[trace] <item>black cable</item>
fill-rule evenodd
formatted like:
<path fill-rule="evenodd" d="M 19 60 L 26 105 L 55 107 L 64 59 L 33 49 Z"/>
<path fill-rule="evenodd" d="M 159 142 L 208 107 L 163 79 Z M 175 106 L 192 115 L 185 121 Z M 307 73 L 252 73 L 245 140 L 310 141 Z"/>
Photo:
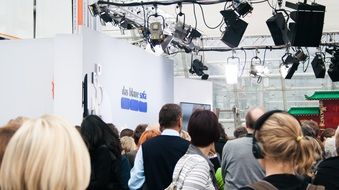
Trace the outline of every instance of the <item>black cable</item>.
<path fill-rule="evenodd" d="M 306 62 L 303 62 L 303 72 L 306 72 L 309 66 L 310 62 L 310 54 L 307 48 L 306 49 L 308 56 L 308 62 L 305 69 L 304 64 Z"/>
<path fill-rule="evenodd" d="M 193 10 L 195 22 L 195 27 L 193 28 L 197 29 L 197 19 L 196 12 L 195 5 L 193 2 Z"/>
<path fill-rule="evenodd" d="M 142 2 L 122 3 L 110 2 L 104 1 L 100 0 L 102 1 L 98 1 L 97 4 L 104 4 L 117 6 L 126 7 L 136 6 L 147 5 L 171 5 L 181 3 L 192 3 L 202 5 L 211 5 L 215 4 L 224 3 L 224 1 L 217 0 L 213 1 L 207 1 L 201 0 L 203 1 L 191 0 L 178 0 L 170 1 L 172 0 L 166 1 L 154 1 Z"/>
<path fill-rule="evenodd" d="M 251 1 L 250 0 L 251 4 L 258 4 L 263 3 L 269 0 L 263 0 L 261 1 Z"/>
<path fill-rule="evenodd" d="M 223 20 L 224 22 L 223 17 L 221 21 L 217 26 L 213 27 L 208 26 L 206 22 L 205 17 L 204 11 L 201 5 L 199 4 L 201 10 L 204 23 L 205 24 L 207 28 L 211 29 L 215 29 L 219 27 L 223 22 Z"/>
<path fill-rule="evenodd" d="M 273 9 L 271 10 L 275 10 L 275 9 L 272 5 L 269 0 L 267 0 L 268 5 Z"/>

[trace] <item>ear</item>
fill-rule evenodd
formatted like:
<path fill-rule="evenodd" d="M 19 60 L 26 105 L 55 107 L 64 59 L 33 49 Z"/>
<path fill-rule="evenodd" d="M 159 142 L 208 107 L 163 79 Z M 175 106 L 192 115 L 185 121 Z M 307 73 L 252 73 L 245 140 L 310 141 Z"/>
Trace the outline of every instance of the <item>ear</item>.
<path fill-rule="evenodd" d="M 182 117 L 179 117 L 177 120 L 177 126 L 180 128 L 178 129 L 182 129 L 182 125 L 183 121 Z"/>

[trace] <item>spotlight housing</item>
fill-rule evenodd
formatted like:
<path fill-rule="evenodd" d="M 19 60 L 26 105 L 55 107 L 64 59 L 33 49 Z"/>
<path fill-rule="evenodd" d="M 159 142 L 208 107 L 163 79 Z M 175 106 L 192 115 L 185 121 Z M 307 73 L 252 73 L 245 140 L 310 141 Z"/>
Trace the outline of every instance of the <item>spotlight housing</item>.
<path fill-rule="evenodd" d="M 286 45 L 289 42 L 288 35 L 287 23 L 286 22 L 283 14 L 282 13 L 278 13 L 273 16 L 269 18 L 266 22 L 274 42 L 276 46 L 282 45 Z"/>
<path fill-rule="evenodd" d="M 200 60 L 196 59 L 195 58 L 192 62 L 191 67 L 189 70 L 190 73 L 192 74 L 196 73 L 199 77 L 200 75 L 202 80 L 207 80 L 209 76 L 209 75 L 204 73 L 204 70 L 208 70 L 208 67 L 203 64 Z"/>
<path fill-rule="evenodd" d="M 297 69 L 299 65 L 299 60 L 293 56 L 289 53 L 286 53 L 282 58 L 282 64 L 280 68 L 281 75 L 286 79 L 291 79 Z"/>
<path fill-rule="evenodd" d="M 226 24 L 226 29 L 221 39 L 225 44 L 232 48 L 237 47 L 239 44 L 245 32 L 248 25 L 249 24 L 239 18 L 233 10 L 224 10 L 220 12 L 223 16 Z"/>
<path fill-rule="evenodd" d="M 289 28 L 290 32 L 288 33 L 290 40 L 292 46 L 302 47 L 318 47 L 320 43 L 323 29 L 325 10 L 326 7 L 322 5 L 314 3 L 310 5 L 300 2 L 296 4 L 288 2 L 286 2 L 286 7 L 288 7 L 297 10 L 290 13 L 290 17 L 294 22 L 289 23 Z"/>
<path fill-rule="evenodd" d="M 338 82 L 339 80 L 339 50 L 335 50 L 333 57 L 331 59 L 331 64 L 330 64 L 327 72 L 333 82 Z"/>
<path fill-rule="evenodd" d="M 324 78 L 325 76 L 326 69 L 325 65 L 324 61 L 325 63 L 325 57 L 324 53 L 319 52 L 317 53 L 316 53 L 314 58 L 311 63 L 314 73 L 316 78 Z"/>
<path fill-rule="evenodd" d="M 235 11 L 240 15 L 242 16 L 246 16 L 247 14 L 252 12 L 253 8 L 251 5 L 251 4 L 244 0 L 234 0 Z"/>
<path fill-rule="evenodd" d="M 101 11 L 100 8 L 97 3 L 95 3 L 90 5 L 89 4 L 88 8 L 90 12 L 90 13 L 92 16 L 96 16 L 100 14 Z"/>

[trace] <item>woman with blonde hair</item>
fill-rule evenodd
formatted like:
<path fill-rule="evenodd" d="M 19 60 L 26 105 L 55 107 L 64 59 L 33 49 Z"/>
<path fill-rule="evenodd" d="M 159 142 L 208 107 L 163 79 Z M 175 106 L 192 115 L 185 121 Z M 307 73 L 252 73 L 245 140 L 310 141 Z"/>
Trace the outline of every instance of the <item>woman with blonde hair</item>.
<path fill-rule="evenodd" d="M 10 141 L 6 149 L 0 171 L 0 189 L 5 190 L 69 190 L 83 190 L 88 186 L 90 177 L 90 158 L 86 147 L 81 137 L 74 127 L 62 119 L 55 116 L 46 115 L 36 119 L 31 119 L 27 121 L 19 128 Z"/>
<path fill-rule="evenodd" d="M 320 190 L 325 188 L 321 186 L 316 186 L 309 184 L 300 176 L 305 175 L 309 172 L 311 167 L 316 161 L 313 141 L 303 136 L 299 122 L 292 115 L 280 110 L 274 110 L 266 113 L 257 120 L 254 126 L 254 130 L 252 148 L 254 157 L 256 157 L 263 168 L 266 172 L 266 177 L 262 180 L 246 187 L 241 188 L 242 190 L 249 189 L 261 190 L 268 189 L 274 190 L 275 189 L 301 190 L 310 189 L 316 189 Z"/>
<path fill-rule="evenodd" d="M 135 143 L 133 138 L 128 136 L 125 136 L 120 139 L 120 140 L 122 148 L 122 154 L 126 154 L 137 149 L 137 147 Z"/>

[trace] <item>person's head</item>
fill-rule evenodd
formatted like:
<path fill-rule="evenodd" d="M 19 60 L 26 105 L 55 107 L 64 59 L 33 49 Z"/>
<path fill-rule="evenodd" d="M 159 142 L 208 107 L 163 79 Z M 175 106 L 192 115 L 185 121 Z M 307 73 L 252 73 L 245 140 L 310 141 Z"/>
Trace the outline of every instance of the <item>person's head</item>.
<path fill-rule="evenodd" d="M 228 140 L 228 138 L 227 134 L 226 134 L 222 124 L 220 123 L 218 123 L 218 127 L 220 136 L 219 138 L 224 140 Z"/>
<path fill-rule="evenodd" d="M 238 127 L 234 130 L 233 134 L 235 138 L 238 138 L 246 136 L 248 133 L 246 129 L 246 127 Z"/>
<path fill-rule="evenodd" d="M 119 131 L 116 126 L 112 123 L 107 123 L 107 125 L 113 132 L 116 136 L 119 136 Z"/>
<path fill-rule="evenodd" d="M 125 154 L 132 151 L 136 150 L 136 148 L 137 148 L 133 138 L 131 137 L 125 136 L 120 139 L 120 140 L 122 148 L 122 154 Z"/>
<path fill-rule="evenodd" d="M 198 147 L 207 147 L 209 146 L 218 140 L 220 136 L 220 134 L 218 126 L 218 119 L 216 115 L 211 111 L 207 110 L 196 110 L 191 116 L 188 123 L 188 132 L 191 137 L 191 144 Z"/>
<path fill-rule="evenodd" d="M 22 124 L 14 123 L 8 123 L 8 124 L 0 128 L 0 165 L 1 165 L 4 154 L 7 146 L 10 140 L 14 134 L 19 128 L 21 125 Z"/>
<path fill-rule="evenodd" d="M 0 170 L 0 189 L 24 189 L 28 190 L 47 189 L 66 189 L 83 190 L 88 186 L 90 177 L 90 158 L 86 147 L 80 135 L 76 130 L 75 127 L 62 119 L 55 116 L 50 116 L 46 115 L 36 119 L 31 119 L 27 121 L 19 128 L 10 141 L 6 150 Z"/>
<path fill-rule="evenodd" d="M 153 130 L 148 130 L 144 131 L 139 140 L 139 142 L 138 147 L 148 140 L 152 138 L 160 135 L 161 134 L 159 130 L 151 129 Z"/>
<path fill-rule="evenodd" d="M 265 112 L 263 108 L 261 107 L 253 107 L 255 108 L 250 108 L 247 112 L 245 116 L 245 119 L 246 127 L 248 131 L 248 133 L 252 133 L 254 125 L 257 119 L 262 116 Z"/>
<path fill-rule="evenodd" d="M 181 130 L 180 133 L 180 137 L 188 141 L 191 141 L 191 138 L 189 134 L 187 134 L 189 133 L 184 130 Z"/>
<path fill-rule="evenodd" d="M 94 150 L 103 145 L 106 145 L 115 155 L 119 157 L 121 154 L 121 146 L 119 138 L 109 127 L 101 118 L 95 115 L 90 115 L 86 117 L 85 117 L 81 125 L 81 134 L 89 150 L 90 154 L 92 154 Z"/>
<path fill-rule="evenodd" d="M 265 113 L 262 117 L 258 119 L 254 127 L 255 131 L 253 141 L 253 153 L 256 158 L 263 159 L 263 163 L 271 161 L 278 164 L 282 164 L 298 174 L 306 174 L 314 162 L 315 158 L 313 143 L 309 138 L 303 136 L 300 125 L 297 119 L 291 115 L 283 111 L 275 110 Z"/>
<path fill-rule="evenodd" d="M 120 134 L 120 138 L 124 137 L 125 136 L 133 137 L 133 135 L 134 131 L 132 129 L 126 128 L 122 130 L 121 130 Z"/>
<path fill-rule="evenodd" d="M 138 145 L 139 140 L 142 134 L 146 129 L 148 125 L 146 124 L 140 124 L 135 128 L 134 132 L 133 137 L 136 145 Z"/>
<path fill-rule="evenodd" d="M 301 123 L 302 132 L 304 136 L 310 136 L 308 137 L 316 138 L 316 134 L 313 128 L 308 125 L 304 123 Z"/>
<path fill-rule="evenodd" d="M 331 128 L 327 128 L 325 129 L 324 129 L 320 136 L 320 140 L 323 142 L 328 138 L 330 138 L 334 136 L 335 134 L 335 129 Z"/>
<path fill-rule="evenodd" d="M 161 109 L 159 113 L 159 119 L 160 129 L 175 129 L 179 131 L 181 130 L 182 126 L 182 113 L 181 108 L 179 105 L 175 104 L 165 104 Z"/>
<path fill-rule="evenodd" d="M 306 125 L 310 127 L 314 130 L 315 134 L 315 138 L 318 138 L 319 137 L 320 129 L 317 122 L 316 122 L 312 120 L 304 120 L 303 122 L 302 120 L 302 125 Z"/>

